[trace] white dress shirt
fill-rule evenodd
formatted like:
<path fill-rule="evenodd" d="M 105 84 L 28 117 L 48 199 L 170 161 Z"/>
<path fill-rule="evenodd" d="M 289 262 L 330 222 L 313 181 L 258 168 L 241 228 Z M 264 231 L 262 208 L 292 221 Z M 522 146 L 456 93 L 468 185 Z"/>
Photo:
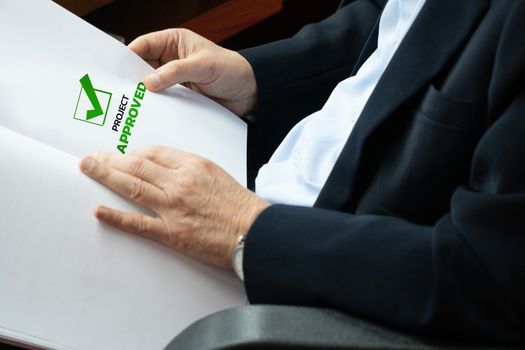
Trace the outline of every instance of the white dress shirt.
<path fill-rule="evenodd" d="M 306 206 L 312 206 L 317 198 L 328 177 L 365 105 L 404 37 L 419 13 L 426 0 L 388 0 L 380 19 L 378 37 L 378 47 L 360 68 L 355 76 L 350 77 L 340 82 L 333 91 L 322 109 L 310 115 L 294 126 L 272 156 L 268 163 L 261 168 L 256 179 L 256 193 L 270 202 Z"/>

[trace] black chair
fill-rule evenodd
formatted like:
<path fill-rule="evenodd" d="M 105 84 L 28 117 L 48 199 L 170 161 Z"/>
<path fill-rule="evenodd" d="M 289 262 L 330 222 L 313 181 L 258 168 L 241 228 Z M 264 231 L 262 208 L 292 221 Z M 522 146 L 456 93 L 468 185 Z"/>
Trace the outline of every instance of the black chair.
<path fill-rule="evenodd" d="M 409 335 L 364 321 L 333 310 L 302 307 L 266 305 L 256 305 L 230 309 L 210 315 L 194 323 L 174 338 L 165 350 L 195 350 L 280 349 L 284 350 L 295 349 L 329 349 L 420 350 L 446 350 L 459 349 L 463 350 L 518 349 L 478 345 L 458 344 L 450 344 Z"/>

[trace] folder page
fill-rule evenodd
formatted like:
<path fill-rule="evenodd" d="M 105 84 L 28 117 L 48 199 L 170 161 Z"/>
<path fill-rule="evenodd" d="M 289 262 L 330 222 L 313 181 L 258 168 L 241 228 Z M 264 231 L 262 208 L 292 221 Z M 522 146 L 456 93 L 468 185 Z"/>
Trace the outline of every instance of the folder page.
<path fill-rule="evenodd" d="M 200 264 L 156 243 L 114 230 L 99 223 L 92 215 L 92 208 L 102 203 L 124 210 L 137 211 L 142 210 L 78 172 L 78 157 L 92 150 L 119 152 L 155 144 L 174 147 L 202 155 L 218 163 L 241 183 L 245 183 L 246 125 L 235 116 L 214 102 L 179 85 L 161 94 L 146 91 L 140 81 L 152 69 L 126 47 L 48 0 L 1 0 L 0 5 L 0 98 L 3 108 L 0 117 L 0 147 L 3 151 L 0 172 L 0 337 L 53 349 L 159 349 L 192 322 L 215 311 L 242 304 L 245 300 L 243 286 L 230 272 Z"/>
<path fill-rule="evenodd" d="M 190 323 L 212 312 L 228 307 L 242 304 L 244 298 L 242 285 L 230 272 L 193 261 L 159 244 L 131 235 L 119 232 L 98 222 L 91 213 L 95 205 L 103 203 L 126 210 L 134 211 L 141 210 L 80 173 L 77 166 L 78 160 L 74 157 L 0 127 L 0 149 L 9 150 L 3 153 L 0 177 L 0 314 L 0 336 L 38 344 L 40 339 L 59 348 L 86 349 L 159 349 Z"/>
<path fill-rule="evenodd" d="M 92 150 L 100 150 L 121 153 L 144 146 L 165 145 L 196 153 L 217 163 L 244 185 L 246 180 L 246 124 L 226 109 L 213 101 L 180 85 L 175 86 L 161 93 L 148 92 L 141 82 L 145 75 L 154 69 L 124 45 L 49 0 L 1 0 L 0 5 L 0 95 L 3 109 L 0 125 L 78 157 Z M 131 22 L 141 18 L 130 18 Z"/>

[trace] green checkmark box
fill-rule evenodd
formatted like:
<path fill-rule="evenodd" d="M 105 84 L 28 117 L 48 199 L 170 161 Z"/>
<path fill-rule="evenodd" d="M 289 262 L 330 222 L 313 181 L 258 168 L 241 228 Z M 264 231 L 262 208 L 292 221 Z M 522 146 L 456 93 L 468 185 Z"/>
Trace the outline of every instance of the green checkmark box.
<path fill-rule="evenodd" d="M 77 103 L 74 114 L 74 119 L 93 124 L 103 126 L 105 122 L 107 115 L 112 95 L 112 93 L 98 89 L 95 89 L 88 74 L 85 74 L 80 80 L 81 87 Z"/>

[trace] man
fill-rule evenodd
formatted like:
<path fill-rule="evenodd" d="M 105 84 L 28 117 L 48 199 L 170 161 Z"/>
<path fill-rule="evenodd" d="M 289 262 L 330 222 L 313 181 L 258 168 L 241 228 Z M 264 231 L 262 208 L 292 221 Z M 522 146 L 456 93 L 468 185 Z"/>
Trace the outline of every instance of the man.
<path fill-rule="evenodd" d="M 155 212 L 155 216 L 123 213 L 101 206 L 94 211 L 98 219 L 120 229 L 160 241 L 195 258 L 228 268 L 239 237 L 245 237 L 243 269 L 247 294 L 252 303 L 275 303 L 332 307 L 387 324 L 437 336 L 516 343 L 523 342 L 525 275 L 523 215 L 525 211 L 525 168 L 521 156 L 525 147 L 525 29 L 521 23 L 525 15 L 525 2 L 517 0 L 392 0 L 388 1 L 358 0 L 345 3 L 335 14 L 323 22 L 306 27 L 293 38 L 237 53 L 225 50 L 186 30 L 169 30 L 140 37 L 129 46 L 158 70 L 144 79 L 148 88 L 154 92 L 176 83 L 187 83 L 191 88 L 217 100 L 238 115 L 255 115 L 255 133 L 251 137 L 250 162 L 252 170 L 267 162 L 258 175 L 256 190 L 264 199 L 244 189 L 214 164 L 194 155 L 160 147 L 139 150 L 126 157 L 95 153 L 81 161 L 81 169 L 88 175 Z M 268 163 L 269 156 L 286 137 Z"/>

